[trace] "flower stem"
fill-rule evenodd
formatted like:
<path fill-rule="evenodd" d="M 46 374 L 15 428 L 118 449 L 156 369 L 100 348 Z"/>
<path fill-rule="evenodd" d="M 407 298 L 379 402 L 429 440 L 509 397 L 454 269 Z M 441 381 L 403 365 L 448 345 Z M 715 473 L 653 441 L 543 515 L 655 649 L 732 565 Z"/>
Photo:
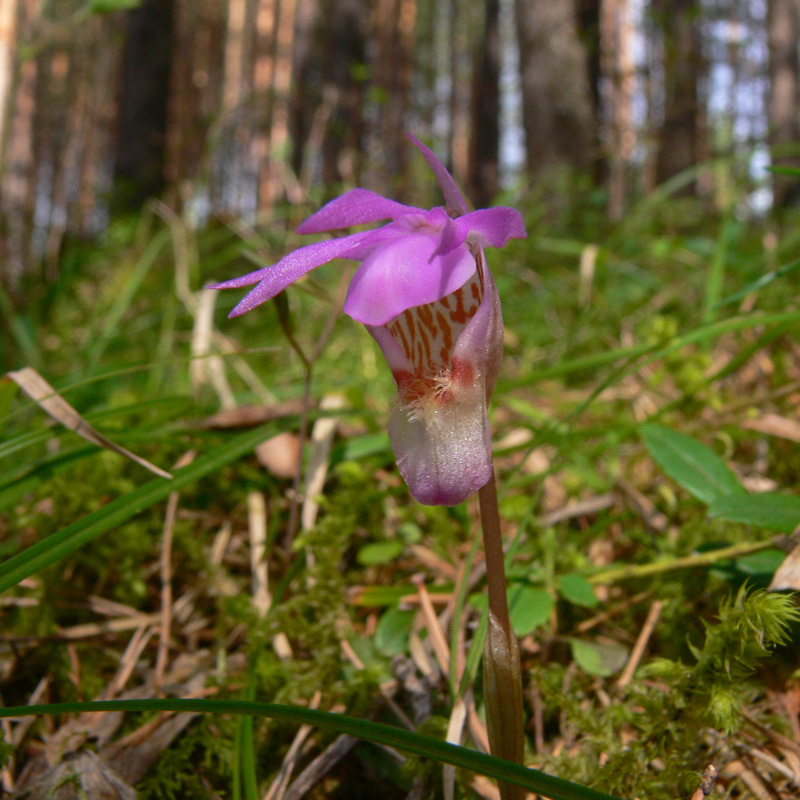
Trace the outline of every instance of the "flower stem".
<path fill-rule="evenodd" d="M 507 595 L 503 548 L 495 478 L 493 474 L 489 482 L 479 490 L 479 498 L 487 573 L 487 586 L 489 606 L 489 625 L 484 648 L 484 698 L 491 754 L 522 765 L 524 756 L 524 722 L 522 704 L 521 670 L 517 640 L 510 623 Z M 502 800 L 521 800 L 526 794 L 518 787 L 498 782 Z"/>

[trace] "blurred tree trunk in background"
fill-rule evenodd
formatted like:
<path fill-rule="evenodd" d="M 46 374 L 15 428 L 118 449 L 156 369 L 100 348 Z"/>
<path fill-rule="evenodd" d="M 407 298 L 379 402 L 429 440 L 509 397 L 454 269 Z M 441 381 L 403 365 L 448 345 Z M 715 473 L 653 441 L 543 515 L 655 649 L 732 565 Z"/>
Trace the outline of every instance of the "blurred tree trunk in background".
<path fill-rule="evenodd" d="M 0 0 L 0 153 L 3 153 L 8 119 L 8 106 L 10 101 L 14 67 L 14 59 L 16 48 L 17 5 L 16 0 Z M 0 175 L 2 175 L 2 160 L 0 160 Z"/>
<path fill-rule="evenodd" d="M 35 200 L 35 162 L 33 132 L 36 109 L 36 89 L 38 66 L 35 59 L 27 59 L 20 64 L 12 96 L 6 107 L 10 115 L 6 125 L 4 163 L 0 185 L 0 206 L 3 216 L 0 240 L 0 253 L 3 257 L 2 277 L 12 284 L 16 284 L 28 265 L 33 221 L 33 211 Z M 27 35 L 35 19 L 32 0 L 28 0 L 19 10 L 18 27 Z"/>
<path fill-rule="evenodd" d="M 298 0 L 295 30 L 295 44 L 292 63 L 292 84 L 294 88 L 289 104 L 289 127 L 292 144 L 290 162 L 294 173 L 298 176 L 313 169 L 310 156 L 306 149 L 314 116 L 321 101 L 321 96 L 318 90 L 318 78 L 321 67 L 317 54 L 316 32 L 320 17 L 319 0 Z"/>
<path fill-rule="evenodd" d="M 663 121 L 657 133 L 656 181 L 661 183 L 698 164 L 701 153 L 701 110 L 698 90 L 699 80 L 703 73 L 700 37 L 698 0 L 653 0 L 663 37 L 663 64 L 664 100 Z M 685 194 L 695 194 L 697 182 L 693 181 L 681 191 Z"/>
<path fill-rule="evenodd" d="M 190 182 L 198 176 L 206 145 L 206 137 L 221 95 L 224 58 L 225 28 L 221 17 L 219 0 L 177 0 L 171 77 L 167 91 L 168 99 L 165 176 L 168 185 L 167 198 L 171 205 L 179 211 L 182 207 Z M 208 179 L 202 190 L 208 193 Z"/>
<path fill-rule="evenodd" d="M 364 0 L 335 0 L 319 29 L 323 56 L 321 61 L 323 113 L 329 122 L 323 131 L 319 125 L 322 150 L 322 179 L 324 184 L 332 190 L 343 182 L 353 185 L 359 182 L 359 155 L 363 139 L 363 92 L 366 62 L 366 24 L 369 18 L 369 6 Z M 399 121 L 401 130 L 405 125 Z"/>
<path fill-rule="evenodd" d="M 367 78 L 367 33 L 369 25 L 369 6 L 366 0 L 307 0 L 299 6 L 296 33 L 292 99 L 290 110 L 290 131 L 293 147 L 291 164 L 305 187 L 313 175 L 321 176 L 327 195 L 337 194 L 342 182 L 351 185 L 359 182 L 364 133 L 364 89 Z"/>
<path fill-rule="evenodd" d="M 770 85 L 768 110 L 769 116 L 769 145 L 779 151 L 772 159 L 774 165 L 800 167 L 800 160 L 797 155 L 791 156 L 780 154 L 781 147 L 788 145 L 800 146 L 800 89 L 798 83 L 800 64 L 798 57 L 798 43 L 800 39 L 800 3 L 796 0 L 767 0 L 767 26 L 769 53 L 769 71 Z M 796 205 L 800 202 L 800 183 L 797 178 L 775 175 L 773 179 L 773 206 L 784 207 Z"/>
<path fill-rule="evenodd" d="M 600 25 L 602 75 L 608 88 L 607 111 L 605 123 L 607 157 L 608 214 L 611 219 L 617 221 L 623 217 L 628 193 L 628 169 L 635 142 L 635 135 L 632 124 L 635 71 L 633 56 L 633 31 L 631 23 L 631 9 L 628 0 L 603 0 Z"/>
<path fill-rule="evenodd" d="M 448 25 L 449 31 L 448 49 L 449 53 L 448 64 L 449 94 L 448 103 L 449 121 L 448 132 L 447 165 L 459 185 L 465 185 L 467 181 L 469 154 L 470 98 L 472 64 L 470 62 L 470 23 L 467 0 L 449 0 L 446 11 L 445 19 L 439 18 Z"/>
<path fill-rule="evenodd" d="M 499 0 L 485 0 L 485 21 L 483 34 L 475 50 L 473 68 L 472 108 L 467 188 L 470 198 L 477 208 L 489 206 L 499 191 L 500 86 L 500 55 Z"/>
<path fill-rule="evenodd" d="M 601 29 L 601 12 L 602 0 L 577 0 L 577 23 L 579 40 L 585 53 L 589 95 L 592 119 L 597 122 L 590 131 L 591 145 L 594 156 L 592 164 L 592 171 L 594 182 L 598 186 L 604 184 L 607 178 L 607 161 L 602 156 L 602 127 L 599 123 L 603 115 L 603 99 L 601 95 L 601 87 L 603 75 L 602 64 Z"/>
<path fill-rule="evenodd" d="M 376 19 L 377 53 L 374 63 L 375 81 L 379 96 L 379 109 L 376 130 L 377 137 L 381 144 L 384 171 L 389 175 L 399 200 L 406 199 L 409 190 L 407 169 L 409 146 L 406 131 L 408 125 L 412 82 L 414 38 L 417 0 L 377 0 Z"/>
<path fill-rule="evenodd" d="M 578 37 L 575 0 L 516 0 L 516 14 L 519 49 L 527 166 L 530 174 L 535 178 L 560 165 L 588 169 L 593 159 L 593 138 L 596 122 L 593 116 L 586 53 Z"/>
<path fill-rule="evenodd" d="M 270 130 L 267 164 L 267 171 L 262 179 L 261 204 L 260 210 L 270 210 L 286 190 L 291 201 L 297 202 L 300 198 L 296 190 L 296 181 L 286 168 L 291 162 L 289 134 L 290 108 L 290 91 L 292 75 L 296 14 L 297 10 L 296 0 L 281 0 L 278 4 L 278 12 L 272 94 L 272 107 L 269 124 Z"/>
<path fill-rule="evenodd" d="M 173 46 L 174 0 L 144 0 L 140 6 L 127 12 L 127 17 L 118 118 L 118 135 L 114 164 L 114 195 L 118 208 L 131 210 L 140 206 L 147 198 L 158 195 L 164 187 L 164 159 L 166 146 L 168 93 Z"/>

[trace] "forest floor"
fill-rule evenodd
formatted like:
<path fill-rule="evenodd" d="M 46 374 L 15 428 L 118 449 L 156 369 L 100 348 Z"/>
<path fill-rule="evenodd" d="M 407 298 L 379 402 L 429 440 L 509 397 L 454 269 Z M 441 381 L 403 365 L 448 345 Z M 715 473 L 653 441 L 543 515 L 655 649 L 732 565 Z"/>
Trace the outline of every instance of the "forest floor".
<path fill-rule="evenodd" d="M 414 503 L 394 464 L 385 425 L 395 396 L 391 375 L 365 329 L 335 310 L 349 266 L 334 262 L 288 292 L 288 299 L 232 321 L 224 318 L 242 292 L 203 293 L 205 283 L 242 274 L 298 245 L 299 237 L 231 222 L 197 231 L 156 204 L 134 222 L 115 222 L 102 244 L 68 247 L 54 281 L 28 287 L 29 300 L 3 322 L 0 355 L 16 373 L 0 382 L 0 559 L 0 697 L 4 706 L 106 699 L 177 697 L 253 700 L 328 711 L 404 728 L 486 749 L 479 661 L 485 575 L 476 502 L 450 509 Z M 791 590 L 800 587 L 796 530 L 800 519 L 799 229 L 732 211 L 712 213 L 699 201 L 658 195 L 637 205 L 620 224 L 609 225 L 599 205 L 529 199 L 525 215 L 531 237 L 488 255 L 503 301 L 507 351 L 491 410 L 513 620 L 522 648 L 528 765 L 624 799 L 700 798 L 703 780 L 713 796 L 789 800 L 800 790 L 800 627 Z M 494 781 L 468 770 L 443 768 L 440 761 L 297 722 L 217 713 L 53 714 L 4 720 L 3 789 L 28 798 L 105 796 L 160 798 L 427 798 L 454 790 L 458 797 L 498 798 Z M 110 448 L 81 438 L 51 417 L 76 425 L 71 408 L 105 437 L 175 475 L 171 483 Z"/>

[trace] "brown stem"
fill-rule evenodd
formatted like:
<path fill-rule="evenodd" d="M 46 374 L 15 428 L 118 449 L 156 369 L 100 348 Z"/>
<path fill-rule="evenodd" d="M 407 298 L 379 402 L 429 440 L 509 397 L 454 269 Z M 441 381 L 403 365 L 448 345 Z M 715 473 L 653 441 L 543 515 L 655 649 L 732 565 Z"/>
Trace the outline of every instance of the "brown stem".
<path fill-rule="evenodd" d="M 495 479 L 493 474 L 490 480 L 479 492 L 479 496 L 487 573 L 487 585 L 489 605 L 489 623 L 484 650 L 484 699 L 490 748 L 493 755 L 522 765 L 524 758 L 524 721 L 522 703 L 521 671 L 517 641 L 510 622 L 507 598 L 504 557 Z M 502 800 L 522 800 L 526 794 L 521 788 L 499 781 L 498 786 Z"/>
<path fill-rule="evenodd" d="M 487 575 L 487 584 L 489 607 L 498 622 L 504 630 L 511 631 L 507 598 L 507 588 L 504 563 L 504 556 L 495 477 L 493 472 L 491 479 L 479 491 L 479 499 Z"/>

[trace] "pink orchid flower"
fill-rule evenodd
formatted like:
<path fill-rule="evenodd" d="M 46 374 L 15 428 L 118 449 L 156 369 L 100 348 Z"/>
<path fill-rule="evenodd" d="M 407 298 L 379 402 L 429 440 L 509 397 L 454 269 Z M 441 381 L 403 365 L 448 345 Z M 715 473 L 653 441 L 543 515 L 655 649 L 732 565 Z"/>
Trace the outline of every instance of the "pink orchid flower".
<path fill-rule="evenodd" d="M 429 164 L 443 190 L 446 206 L 425 210 L 407 206 L 364 189 L 354 189 L 330 202 L 298 226 L 298 233 L 311 234 L 389 219 L 383 227 L 301 247 L 271 266 L 211 287 L 221 289 L 257 284 L 231 312 L 231 318 L 245 313 L 275 296 L 307 272 L 338 257 L 361 262 L 349 285 L 343 311 L 366 327 L 380 347 L 397 384 L 399 398 L 390 422 L 389 435 L 400 471 L 417 501 L 430 505 L 457 505 L 487 483 L 492 474 L 492 452 L 487 407 L 500 367 L 503 343 L 503 325 L 499 296 L 483 253 L 483 246 L 502 247 L 511 239 L 527 237 L 520 212 L 506 206 L 469 212 L 465 200 L 449 172 L 430 149 L 410 135 Z"/>

